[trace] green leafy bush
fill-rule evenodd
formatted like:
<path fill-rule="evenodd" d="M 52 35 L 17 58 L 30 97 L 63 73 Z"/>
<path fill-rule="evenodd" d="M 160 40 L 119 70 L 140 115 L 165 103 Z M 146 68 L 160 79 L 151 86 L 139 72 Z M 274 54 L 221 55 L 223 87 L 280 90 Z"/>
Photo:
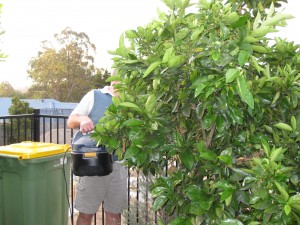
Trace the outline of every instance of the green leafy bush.
<path fill-rule="evenodd" d="M 118 71 L 118 75 L 110 77 L 108 81 L 117 79 L 122 82 L 117 86 L 121 97 L 112 99 L 114 103 L 97 125 L 93 137 L 112 151 L 116 150 L 119 157 L 125 159 L 129 167 L 142 170 L 144 174 L 151 173 L 157 177 L 151 185 L 151 193 L 155 200 L 152 207 L 154 211 L 162 210 L 170 215 L 169 225 L 190 224 L 246 224 L 250 225 L 263 224 L 300 224 L 300 198 L 299 189 L 300 155 L 299 151 L 300 113 L 299 97 L 300 85 L 300 63 L 299 46 L 282 38 L 270 38 L 270 33 L 275 32 L 277 26 L 286 26 L 286 20 L 293 17 L 275 11 L 282 1 L 228 1 L 225 5 L 223 1 L 209 1 L 201 0 L 196 4 L 190 4 L 188 0 L 163 0 L 169 8 L 169 13 L 159 12 L 159 18 L 142 27 L 127 31 L 121 36 L 119 46 L 114 53 L 114 66 Z"/>

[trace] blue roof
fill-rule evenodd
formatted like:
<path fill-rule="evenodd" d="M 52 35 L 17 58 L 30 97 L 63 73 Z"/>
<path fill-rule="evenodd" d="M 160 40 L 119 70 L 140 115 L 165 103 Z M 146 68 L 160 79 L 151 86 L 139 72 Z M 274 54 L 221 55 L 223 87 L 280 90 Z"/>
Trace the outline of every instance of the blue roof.
<path fill-rule="evenodd" d="M 47 109 L 47 111 L 51 110 L 55 111 L 56 110 L 69 110 L 70 112 L 76 107 L 78 103 L 72 103 L 64 102 L 60 102 L 54 99 L 19 99 L 22 101 L 28 102 L 30 107 L 34 108 L 35 109 Z M 12 103 L 11 102 L 12 98 L 6 97 L 0 97 L 0 116 L 8 116 L 9 114 L 8 110 L 11 106 Z"/>
<path fill-rule="evenodd" d="M 0 100 L 0 116 L 5 116 L 9 115 L 8 110 L 10 108 L 11 104 L 11 98 L 5 97 L 1 97 Z"/>

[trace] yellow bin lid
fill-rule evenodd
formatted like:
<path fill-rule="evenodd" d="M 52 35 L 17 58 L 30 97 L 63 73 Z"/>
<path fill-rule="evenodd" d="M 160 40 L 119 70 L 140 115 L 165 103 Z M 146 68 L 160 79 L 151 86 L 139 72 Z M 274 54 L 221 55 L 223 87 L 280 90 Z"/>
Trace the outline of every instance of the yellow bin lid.
<path fill-rule="evenodd" d="M 37 142 L 26 141 L 18 143 L 0 147 L 0 156 L 5 156 L 9 157 L 18 158 L 19 160 L 26 159 L 30 159 L 44 157 L 59 154 L 64 153 L 71 147 L 67 144 L 57 144 L 49 143 Z"/>

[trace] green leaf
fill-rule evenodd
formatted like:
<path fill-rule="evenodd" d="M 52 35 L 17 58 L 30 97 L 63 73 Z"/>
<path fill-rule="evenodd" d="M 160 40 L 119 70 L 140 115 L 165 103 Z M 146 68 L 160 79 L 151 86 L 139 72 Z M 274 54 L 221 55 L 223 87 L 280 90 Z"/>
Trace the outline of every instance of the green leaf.
<path fill-rule="evenodd" d="M 199 96 L 208 84 L 209 83 L 201 83 L 196 87 L 194 96 L 195 98 Z"/>
<path fill-rule="evenodd" d="M 161 63 L 162 62 L 158 61 L 153 63 L 147 68 L 147 69 L 144 74 L 143 77 L 144 78 L 148 76 L 152 71 L 158 67 Z"/>
<path fill-rule="evenodd" d="M 289 194 L 288 193 L 278 182 L 274 181 L 275 184 L 277 188 L 283 197 L 286 202 L 289 200 Z"/>
<path fill-rule="evenodd" d="M 216 61 L 218 60 L 221 54 L 219 51 L 214 51 L 212 55 L 211 55 L 213 60 Z"/>
<path fill-rule="evenodd" d="M 243 125 L 243 115 L 241 110 L 237 108 L 232 107 L 230 108 L 229 109 L 229 114 L 235 123 L 242 125 Z"/>
<path fill-rule="evenodd" d="M 139 167 L 145 164 L 146 160 L 148 159 L 148 155 L 146 151 L 139 151 L 136 157 L 136 163 L 138 167 Z"/>
<path fill-rule="evenodd" d="M 174 57 L 174 48 L 172 47 L 170 48 L 168 48 L 165 52 L 164 54 L 162 63 L 167 63 L 170 59 L 173 55 Z"/>
<path fill-rule="evenodd" d="M 122 60 L 122 63 L 127 64 L 133 64 L 139 62 L 138 60 Z"/>
<path fill-rule="evenodd" d="M 150 94 L 147 99 L 147 100 L 145 104 L 145 108 L 147 112 L 152 112 L 155 107 L 156 101 L 156 96 L 154 94 Z"/>
<path fill-rule="evenodd" d="M 264 151 L 267 157 L 269 158 L 270 154 L 270 147 L 268 143 L 265 139 L 262 139 L 261 142 L 263 146 Z"/>
<path fill-rule="evenodd" d="M 191 206 L 189 212 L 192 214 L 196 215 L 200 215 L 204 214 L 206 210 L 204 209 L 203 208 L 201 204 L 199 203 L 201 202 L 191 202 Z"/>
<path fill-rule="evenodd" d="M 265 213 L 271 214 L 274 213 L 279 212 L 277 211 L 281 209 L 281 206 L 277 205 L 272 205 L 268 207 L 264 212 Z"/>
<path fill-rule="evenodd" d="M 218 156 L 219 160 L 225 164 L 227 165 L 231 165 L 232 163 L 232 156 L 226 155 L 220 155 L 222 156 Z"/>
<path fill-rule="evenodd" d="M 250 56 L 250 53 L 246 51 L 242 50 L 239 52 L 238 58 L 238 62 L 240 66 L 241 66 L 245 65 L 248 60 Z"/>
<path fill-rule="evenodd" d="M 134 30 L 129 30 L 125 31 L 125 33 L 126 37 L 130 38 L 134 38 L 138 37 L 137 32 Z"/>
<path fill-rule="evenodd" d="M 105 82 L 118 81 L 122 81 L 122 78 L 118 75 L 113 75 L 111 76 L 105 80 Z"/>
<path fill-rule="evenodd" d="M 285 152 L 285 148 L 284 150 L 281 146 L 280 148 L 276 148 L 272 149 L 270 156 L 270 161 L 273 161 L 274 162 L 278 160 L 280 156 L 283 156 L 281 155 Z"/>
<path fill-rule="evenodd" d="M 157 197 L 160 195 L 162 195 L 165 191 L 166 193 L 167 188 L 166 187 L 162 187 L 161 186 L 157 187 L 151 190 L 151 193 L 152 197 L 156 198 Z"/>
<path fill-rule="evenodd" d="M 243 76 L 239 76 L 237 79 L 238 89 L 240 95 L 243 101 L 247 103 L 248 104 L 250 108 L 254 109 L 254 100 L 252 94 L 249 90 L 247 86 L 245 78 Z"/>
<path fill-rule="evenodd" d="M 201 26 L 201 27 L 197 29 L 194 31 L 193 32 L 191 36 L 191 40 L 193 40 L 193 41 L 197 39 L 198 39 L 199 35 L 203 32 L 204 28 L 204 26 Z"/>
<path fill-rule="evenodd" d="M 205 115 L 204 116 L 202 120 L 203 128 L 203 129 L 207 129 L 211 128 L 214 124 L 216 120 L 216 114 L 214 112 L 210 112 Z"/>
<path fill-rule="evenodd" d="M 119 145 L 119 141 L 115 139 L 111 138 L 110 137 L 107 141 L 109 147 L 113 149 L 117 149 Z"/>
<path fill-rule="evenodd" d="M 246 36 L 244 39 L 244 41 L 251 43 L 255 43 L 260 41 L 260 39 L 249 36 Z"/>
<path fill-rule="evenodd" d="M 225 75 L 226 79 L 226 83 L 230 83 L 231 82 L 234 80 L 235 80 L 236 77 L 239 76 L 240 73 L 238 69 L 228 69 Z"/>
<path fill-rule="evenodd" d="M 193 168 L 194 164 L 194 157 L 191 151 L 185 151 L 180 153 L 180 158 L 183 164 L 187 169 L 191 170 Z"/>
<path fill-rule="evenodd" d="M 172 68 L 181 66 L 182 64 L 186 62 L 186 56 L 180 55 L 176 55 L 178 56 L 173 56 L 169 59 L 168 64 L 169 67 Z"/>
<path fill-rule="evenodd" d="M 212 150 L 204 149 L 205 150 L 201 150 L 200 153 L 200 157 L 206 160 L 213 161 L 215 161 L 217 157 L 217 156 Z"/>
<path fill-rule="evenodd" d="M 265 70 L 258 64 L 258 63 L 255 57 L 251 55 L 250 56 L 251 60 L 253 65 L 258 72 L 261 72 Z"/>
<path fill-rule="evenodd" d="M 231 196 L 232 196 L 232 195 L 234 191 L 234 189 L 224 189 L 226 190 L 222 192 L 221 197 L 221 201 L 223 201 Z"/>
<path fill-rule="evenodd" d="M 288 203 L 292 208 L 294 208 L 300 212 L 300 194 L 296 194 L 298 195 L 294 195 L 289 198 Z"/>
<path fill-rule="evenodd" d="M 229 183 L 230 182 L 225 180 L 221 180 L 215 183 L 215 187 L 216 187 L 223 190 L 228 189 L 235 189 L 235 185 L 234 187 L 233 185 Z"/>
<path fill-rule="evenodd" d="M 188 186 L 186 189 L 187 194 L 188 198 L 197 204 L 203 209 L 208 210 L 211 206 L 213 202 L 212 198 L 208 196 L 208 194 L 202 190 L 201 189 L 199 186 L 193 185 L 192 186 Z"/>
<path fill-rule="evenodd" d="M 279 99 L 280 95 L 280 91 L 277 91 L 272 101 L 271 105 L 275 104 L 278 99 Z"/>
<path fill-rule="evenodd" d="M 255 53 L 256 52 L 260 53 L 265 54 L 269 52 L 267 48 L 259 45 L 252 45 L 252 49 Z"/>
<path fill-rule="evenodd" d="M 227 122 L 226 124 L 225 118 L 221 115 L 218 115 L 216 119 L 216 127 L 218 132 L 221 133 L 225 130 L 226 126 Z"/>
<path fill-rule="evenodd" d="M 129 58 L 128 55 L 127 49 L 126 49 L 124 41 L 124 35 L 122 35 L 124 34 L 120 35 L 119 42 L 119 48 L 117 48 L 116 53 L 125 58 Z"/>
<path fill-rule="evenodd" d="M 297 121 L 294 115 L 293 117 L 292 115 L 291 120 L 291 125 L 294 132 L 297 128 Z"/>
<path fill-rule="evenodd" d="M 285 123 L 281 122 L 278 123 L 273 126 L 279 129 L 292 132 L 293 130 L 293 128 L 289 125 Z"/>
<path fill-rule="evenodd" d="M 154 202 L 152 206 L 152 210 L 155 211 L 159 210 L 168 200 L 169 199 L 165 196 L 161 196 L 157 197 L 154 201 Z"/>
<path fill-rule="evenodd" d="M 261 26 L 258 28 L 253 30 L 251 34 L 249 35 L 255 38 L 260 38 L 265 36 L 271 29 L 269 26 Z"/>
<path fill-rule="evenodd" d="M 290 214 L 292 209 L 290 205 L 286 204 L 284 207 L 284 211 L 286 215 L 289 215 Z"/>
<path fill-rule="evenodd" d="M 129 146 L 131 147 L 127 148 L 124 156 L 124 159 L 129 159 L 136 156 L 140 150 L 138 147 L 134 146 Z"/>
<path fill-rule="evenodd" d="M 236 28 L 241 27 L 246 24 L 249 18 L 249 16 L 240 16 L 238 21 L 233 24 L 232 25 L 233 28 Z"/>
<path fill-rule="evenodd" d="M 189 29 L 187 28 L 184 28 L 180 29 L 176 35 L 176 40 L 180 40 L 184 39 L 187 35 L 189 31 Z"/>
<path fill-rule="evenodd" d="M 129 127 L 138 126 L 144 123 L 142 122 L 144 121 L 142 121 L 138 119 L 132 118 L 130 119 L 129 119 L 125 121 L 122 123 L 122 127 L 127 126 Z"/>
<path fill-rule="evenodd" d="M 129 102 L 123 102 L 119 104 L 121 106 L 133 109 L 134 110 L 140 112 L 142 112 L 141 108 L 136 105 L 136 104 Z"/>
<path fill-rule="evenodd" d="M 259 26 L 259 24 L 261 20 L 261 16 L 260 12 L 258 12 L 253 23 L 253 30 L 257 29 Z"/>
<path fill-rule="evenodd" d="M 266 19 L 263 23 L 263 25 L 268 26 L 272 26 L 276 25 L 274 26 L 279 25 L 277 24 L 281 21 L 285 21 L 287 19 L 291 19 L 295 18 L 294 16 L 287 14 L 276 14 L 276 15 L 270 18 Z"/>

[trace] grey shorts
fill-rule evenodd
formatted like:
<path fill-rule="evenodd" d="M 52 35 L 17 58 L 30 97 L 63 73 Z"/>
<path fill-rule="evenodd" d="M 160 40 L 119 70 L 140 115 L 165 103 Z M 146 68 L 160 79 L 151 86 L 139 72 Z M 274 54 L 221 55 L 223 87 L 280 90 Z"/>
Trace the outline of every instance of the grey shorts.
<path fill-rule="evenodd" d="M 113 162 L 113 172 L 106 176 L 90 176 L 79 177 L 77 184 L 74 208 L 80 212 L 87 214 L 93 214 L 98 212 L 100 206 L 103 201 L 105 211 L 117 214 L 120 213 L 126 204 L 127 200 L 127 185 L 128 171 L 126 167 L 119 162 Z"/>

